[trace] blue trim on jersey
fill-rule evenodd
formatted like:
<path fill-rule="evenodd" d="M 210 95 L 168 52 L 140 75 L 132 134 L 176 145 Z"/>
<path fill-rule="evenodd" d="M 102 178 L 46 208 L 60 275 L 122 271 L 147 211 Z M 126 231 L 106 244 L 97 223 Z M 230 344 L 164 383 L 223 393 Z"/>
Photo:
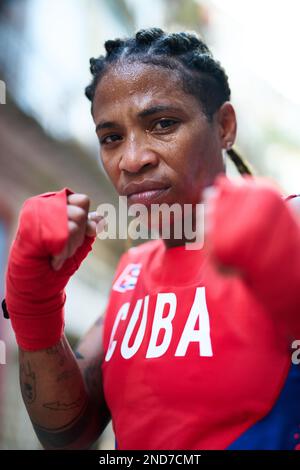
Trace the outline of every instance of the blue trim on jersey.
<path fill-rule="evenodd" d="M 300 366 L 292 365 L 284 386 L 277 401 L 269 414 L 256 423 L 231 444 L 227 449 L 232 450 L 293 450 L 297 444 L 300 444 Z"/>

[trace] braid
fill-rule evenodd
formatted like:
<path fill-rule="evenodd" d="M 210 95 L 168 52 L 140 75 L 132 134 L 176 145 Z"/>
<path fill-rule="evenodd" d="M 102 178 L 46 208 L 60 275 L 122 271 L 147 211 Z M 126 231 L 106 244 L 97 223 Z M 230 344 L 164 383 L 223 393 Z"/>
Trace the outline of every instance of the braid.
<path fill-rule="evenodd" d="M 226 152 L 230 158 L 231 160 L 235 165 L 237 169 L 241 175 L 248 175 L 252 176 L 253 172 L 250 167 L 249 163 L 238 154 L 233 148 L 226 150 Z"/>
<path fill-rule="evenodd" d="M 184 91 L 195 96 L 201 104 L 204 113 L 209 121 L 213 120 L 213 115 L 223 103 L 230 100 L 231 93 L 226 73 L 220 63 L 214 59 L 212 54 L 207 45 L 194 33 L 183 32 L 173 33 L 167 33 L 159 28 L 140 29 L 133 38 L 109 40 L 105 42 L 106 56 L 102 55 L 97 58 L 90 58 L 90 70 L 93 77 L 90 85 L 85 88 L 85 93 L 92 105 L 97 85 L 111 64 L 124 59 L 128 61 L 156 65 L 168 68 L 180 74 Z M 241 174 L 251 174 L 249 167 L 237 153 L 232 149 L 227 152 Z"/>
<path fill-rule="evenodd" d="M 107 40 L 104 45 L 107 53 L 107 57 L 111 56 L 113 53 L 117 53 L 118 49 L 120 49 L 123 47 L 124 41 L 120 39 L 115 39 L 117 40 Z"/>
<path fill-rule="evenodd" d="M 136 44 L 139 45 L 148 45 L 152 43 L 153 41 L 157 40 L 163 36 L 165 35 L 164 31 L 159 28 L 151 28 L 147 29 L 142 29 L 137 32 L 135 36 Z"/>
<path fill-rule="evenodd" d="M 163 66 L 176 70 L 180 67 L 184 89 L 189 93 L 196 95 L 203 105 L 205 114 L 210 119 L 221 104 L 230 98 L 230 91 L 226 74 L 220 64 L 214 60 L 208 47 L 196 34 L 184 32 L 172 33 L 166 33 L 158 27 L 139 30 L 133 38 L 109 40 L 105 42 L 106 55 L 90 59 L 90 69 L 93 76 L 92 82 L 85 90 L 87 98 L 93 101 L 96 86 L 110 64 L 117 61 L 122 57 L 132 61 L 137 60 L 144 63 Z"/>

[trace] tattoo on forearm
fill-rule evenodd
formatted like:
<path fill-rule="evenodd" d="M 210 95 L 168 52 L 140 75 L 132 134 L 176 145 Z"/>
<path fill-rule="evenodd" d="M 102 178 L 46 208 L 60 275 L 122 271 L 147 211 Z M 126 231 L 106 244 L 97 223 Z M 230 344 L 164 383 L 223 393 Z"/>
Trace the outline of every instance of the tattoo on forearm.
<path fill-rule="evenodd" d="M 41 440 L 42 444 L 48 447 L 61 448 L 65 447 L 71 444 L 81 437 L 89 423 L 91 419 L 90 409 L 89 411 L 88 403 L 86 401 L 85 405 L 80 412 L 75 418 L 65 425 L 61 427 L 53 429 L 49 429 L 32 422 L 33 426 L 38 438 Z"/>
<path fill-rule="evenodd" d="M 74 353 L 75 357 L 78 359 L 84 359 L 84 357 L 80 352 L 76 350 Z"/>
<path fill-rule="evenodd" d="M 64 380 L 66 380 L 72 377 L 78 372 L 77 368 L 73 368 L 75 369 L 66 370 L 59 374 L 57 377 L 56 381 L 58 382 Z"/>
<path fill-rule="evenodd" d="M 81 406 L 82 404 L 82 397 L 79 397 L 77 400 L 69 403 L 65 403 L 58 401 L 44 403 L 43 406 L 44 407 L 51 410 L 56 411 L 68 411 Z"/>
<path fill-rule="evenodd" d="M 58 344 L 54 346 L 46 349 L 46 354 L 54 356 L 54 355 L 58 355 L 59 361 L 59 365 L 62 366 L 64 365 L 65 361 L 65 357 L 63 348 L 61 344 Z"/>
<path fill-rule="evenodd" d="M 36 398 L 36 374 L 32 371 L 30 361 L 25 362 L 20 364 L 20 379 L 21 391 L 23 399 L 26 404 L 31 404 L 35 402 Z"/>

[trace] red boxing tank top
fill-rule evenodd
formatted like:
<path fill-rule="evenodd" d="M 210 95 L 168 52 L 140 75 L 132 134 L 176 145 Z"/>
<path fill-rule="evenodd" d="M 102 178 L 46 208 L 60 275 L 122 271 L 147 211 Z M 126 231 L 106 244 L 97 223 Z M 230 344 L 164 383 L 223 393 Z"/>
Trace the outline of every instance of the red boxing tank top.
<path fill-rule="evenodd" d="M 186 250 L 184 246 L 166 249 L 162 240 L 156 240 L 131 249 L 121 258 L 113 284 L 106 313 L 103 339 L 105 356 L 102 366 L 105 398 L 110 410 L 118 449 L 225 449 L 256 422 L 268 414 L 274 405 L 286 380 L 291 363 L 290 344 L 284 339 L 271 313 L 256 299 L 254 294 L 241 279 L 235 276 L 221 276 L 209 262 L 202 250 Z"/>

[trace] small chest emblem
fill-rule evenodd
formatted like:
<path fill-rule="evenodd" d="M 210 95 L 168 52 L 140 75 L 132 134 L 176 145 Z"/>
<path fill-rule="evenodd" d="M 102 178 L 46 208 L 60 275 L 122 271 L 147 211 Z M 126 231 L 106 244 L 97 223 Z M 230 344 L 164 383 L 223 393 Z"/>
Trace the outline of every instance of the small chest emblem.
<path fill-rule="evenodd" d="M 116 280 L 112 288 L 115 291 L 123 293 L 129 290 L 133 290 L 135 288 L 141 269 L 141 264 L 136 264 L 130 263 L 132 264 L 128 264 L 120 275 Z"/>

